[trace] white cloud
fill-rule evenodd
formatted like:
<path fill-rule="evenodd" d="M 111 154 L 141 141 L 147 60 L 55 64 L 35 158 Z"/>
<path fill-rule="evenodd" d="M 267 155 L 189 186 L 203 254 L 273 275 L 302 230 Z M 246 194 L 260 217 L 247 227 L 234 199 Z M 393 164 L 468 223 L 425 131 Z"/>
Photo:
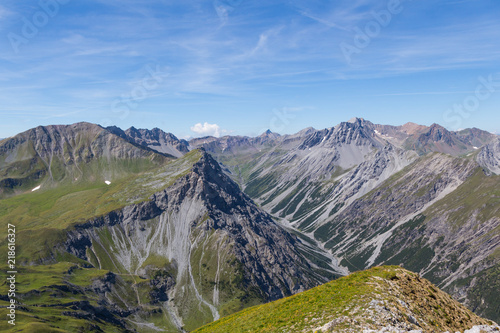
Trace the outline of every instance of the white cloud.
<path fill-rule="evenodd" d="M 204 124 L 198 123 L 191 127 L 191 131 L 197 133 L 198 135 L 205 136 L 211 136 L 220 137 L 221 133 L 226 131 L 221 130 L 219 126 L 216 124 L 210 124 L 206 122 Z"/>
<path fill-rule="evenodd" d="M 284 27 L 280 26 L 266 31 L 265 32 L 260 34 L 258 43 L 257 44 L 250 53 L 250 55 L 253 55 L 260 51 L 265 49 L 267 47 L 269 38 L 277 36 L 281 31 Z"/>

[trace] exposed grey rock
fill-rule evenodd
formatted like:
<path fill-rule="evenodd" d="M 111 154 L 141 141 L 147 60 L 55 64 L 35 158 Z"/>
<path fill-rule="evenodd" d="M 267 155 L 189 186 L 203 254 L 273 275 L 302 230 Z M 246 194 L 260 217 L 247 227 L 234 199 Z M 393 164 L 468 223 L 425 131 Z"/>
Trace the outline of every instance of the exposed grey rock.
<path fill-rule="evenodd" d="M 264 301 L 275 300 L 310 288 L 328 280 L 326 271 L 314 270 L 306 259 L 297 251 L 299 240 L 273 221 L 269 215 L 257 207 L 223 171 L 215 160 L 208 153 L 203 153 L 201 159 L 193 166 L 192 171 L 178 180 L 165 190 L 151 196 L 150 201 L 129 206 L 78 226 L 69 233 L 65 248 L 70 253 L 82 259 L 91 261 L 100 268 L 109 269 L 121 274 L 147 274 L 147 267 L 142 267 L 149 257 L 163 257 L 174 266 L 151 280 L 150 285 L 154 287 L 153 299 L 157 302 L 166 302 L 176 317 L 182 321 L 183 316 L 182 301 L 188 298 L 197 298 L 203 306 L 210 308 L 214 320 L 218 318 L 218 304 L 226 300 L 221 297 L 217 277 L 212 291 L 202 291 L 203 285 L 193 271 L 193 265 L 202 265 L 204 257 L 215 257 L 220 264 L 208 267 L 216 272 L 216 276 L 221 276 L 238 262 L 243 274 L 239 287 L 246 292 L 254 291 Z M 97 262 L 88 256 L 91 251 L 97 258 Z M 203 255 L 201 259 L 195 259 L 199 254 Z M 111 239 L 106 239 L 105 234 L 110 235 Z"/>
<path fill-rule="evenodd" d="M 474 282 L 498 264 L 499 256 L 495 255 L 500 235 L 497 230 L 500 219 L 493 191 L 483 193 L 474 181 L 478 163 L 489 173 L 500 173 L 500 141 L 496 135 L 474 128 L 453 132 L 435 124 L 429 127 L 410 123 L 400 126 L 377 125 L 360 118 L 323 130 L 308 129 L 293 135 L 284 135 L 276 138 L 266 146 L 257 144 L 252 138 L 227 137 L 213 140 L 203 145 L 220 161 L 227 163 L 232 176 L 249 195 L 283 223 L 319 241 L 318 246 L 331 250 L 339 271 L 346 267 L 357 270 L 384 263 L 401 264 L 423 274 L 472 308 L 484 311 L 486 299 L 482 296 L 471 304 L 471 292 L 478 296 L 480 287 Z M 449 208 L 445 198 L 454 198 L 466 205 Z M 468 217 L 466 223 L 455 224 L 457 209 Z M 478 150 L 477 163 L 469 157 Z M 474 203 L 489 197 L 484 203 L 475 207 Z M 470 189 L 460 191 L 462 184 Z M 225 149 L 217 149 L 223 143 Z"/>
<path fill-rule="evenodd" d="M 500 137 L 497 137 L 495 141 L 484 147 L 480 152 L 477 157 L 477 162 L 487 171 L 495 174 L 500 176 Z"/>
<path fill-rule="evenodd" d="M 135 143 L 152 149 L 158 152 L 168 154 L 176 157 L 180 157 L 189 151 L 188 147 L 189 145 L 187 141 L 179 139 L 171 133 L 167 133 L 157 128 L 151 130 L 143 129 L 138 129 L 131 127 L 124 132 L 126 138 Z"/>

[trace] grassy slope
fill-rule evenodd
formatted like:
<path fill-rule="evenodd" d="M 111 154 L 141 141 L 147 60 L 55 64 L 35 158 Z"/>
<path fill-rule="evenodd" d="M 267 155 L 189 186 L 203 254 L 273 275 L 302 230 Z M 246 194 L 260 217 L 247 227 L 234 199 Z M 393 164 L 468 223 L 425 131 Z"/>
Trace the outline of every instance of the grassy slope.
<path fill-rule="evenodd" d="M 16 225 L 17 298 L 20 303 L 17 312 L 15 331 L 32 332 L 85 332 L 96 329 L 96 325 L 106 332 L 119 332 L 125 330 L 115 324 L 101 319 L 78 318 L 67 314 L 78 309 L 79 305 L 74 306 L 70 303 L 86 301 L 93 307 L 98 307 L 97 300 L 93 292 L 85 289 L 92 281 L 105 275 L 108 271 L 82 267 L 89 264 L 68 254 L 58 254 L 55 258 L 58 264 L 33 266 L 22 266 L 21 262 L 35 262 L 52 257 L 54 246 L 65 239 L 67 230 L 74 225 L 123 207 L 129 204 L 146 200 L 152 194 L 172 185 L 174 181 L 188 172 L 201 155 L 199 151 L 193 151 L 182 158 L 142 173 L 132 173 L 115 181 L 109 186 L 100 181 L 81 184 L 77 186 L 64 184 L 57 187 L 23 194 L 0 201 L 0 219 L 1 223 L 0 238 L 0 246 L 7 248 L 6 241 L 7 223 Z M 121 296 L 129 304 L 137 304 L 136 293 L 127 292 L 131 287 L 139 294 L 148 296 L 151 288 L 147 282 L 135 276 L 121 276 L 116 286 L 122 289 Z M 146 320 L 166 328 L 170 325 L 168 317 L 157 309 L 149 313 L 139 313 L 142 320 Z M 6 301 L 8 288 L 4 278 L 0 286 L 1 306 L 9 305 Z M 13 328 L 4 320 L 0 325 L 0 332 Z M 2 263 L 6 263 L 6 250 L 0 254 Z M 7 309 L 1 308 L 0 315 L 5 317 Z M 1 264 L 0 271 L 7 271 L 5 264 Z M 173 326 L 170 331 L 176 331 Z"/>
<path fill-rule="evenodd" d="M 17 289 L 16 294 L 17 306 L 15 327 L 9 324 L 5 320 L 0 322 L 0 331 L 19 332 L 87 332 L 91 331 L 118 332 L 126 332 L 126 328 L 120 324 L 121 318 L 102 307 L 103 301 L 102 295 L 97 295 L 92 285 L 94 281 L 105 280 L 110 271 L 83 267 L 67 262 L 60 262 L 52 265 L 42 265 L 19 268 L 16 282 Z M 134 276 L 122 275 L 114 275 L 112 289 L 106 291 L 106 298 L 113 301 L 125 311 L 138 307 L 138 299 L 145 303 L 154 287 L 149 285 L 149 280 Z M 167 315 L 162 311 L 161 307 L 146 306 L 139 309 L 129 318 L 128 327 L 134 326 L 133 321 L 146 321 L 167 329 L 167 332 L 178 332 L 170 323 Z M 7 295 L 7 286 L 4 281 L 0 286 L 0 295 Z M 6 318 L 7 309 L 0 307 L 0 315 Z M 138 326 L 137 330 L 141 332 L 150 332 L 143 326 Z M 6 300 L 0 300 L 0 306 L 8 306 Z M 96 283 L 101 289 L 105 289 L 102 283 Z M 114 289 L 121 291 L 119 296 Z"/>
<path fill-rule="evenodd" d="M 16 233 L 18 249 L 17 260 L 21 262 L 31 262 L 43 259 L 49 255 L 51 247 L 65 237 L 65 231 L 72 226 L 121 208 L 129 204 L 140 202 L 145 200 L 154 193 L 169 186 L 178 178 L 189 171 L 192 165 L 199 159 L 200 155 L 199 151 L 193 151 L 181 159 L 170 162 L 163 166 L 141 173 L 132 173 L 113 182 L 109 186 L 102 182 L 87 182 L 76 185 L 70 184 L 63 184 L 55 188 L 43 189 L 8 198 L 0 201 L 0 215 L 1 225 L 5 226 L 10 223 L 16 226 Z M 7 228 L 1 228 L 0 233 L 0 246 L 5 245 Z M 4 259 L 5 253 L 0 253 L 0 259 Z"/>
<path fill-rule="evenodd" d="M 386 266 L 355 273 L 299 294 L 270 303 L 253 307 L 223 318 L 199 329 L 194 332 L 229 332 L 233 333 L 244 332 L 311 332 L 340 317 L 335 329 L 340 331 L 352 329 L 377 328 L 377 314 L 366 315 L 373 300 L 380 301 L 394 313 L 401 313 L 399 320 L 406 321 L 405 325 L 411 325 L 405 310 L 399 301 L 405 301 L 411 311 L 420 321 L 421 329 L 427 332 L 464 329 L 479 324 L 490 324 L 487 320 L 481 319 L 429 283 L 415 274 L 395 266 Z"/>
<path fill-rule="evenodd" d="M 22 268 L 17 275 L 16 293 L 17 299 L 23 303 L 16 311 L 16 325 L 12 326 L 5 320 L 0 321 L 0 331 L 19 332 L 82 332 L 92 329 L 92 324 L 83 319 L 61 315 L 65 311 L 75 311 L 71 306 L 71 302 L 88 301 L 93 305 L 97 306 L 96 300 L 92 298 L 92 292 L 85 295 L 80 293 L 83 288 L 89 285 L 91 280 L 105 275 L 107 271 L 77 268 L 73 263 L 59 263 L 54 265 L 46 265 Z M 101 323 L 100 327 L 109 332 L 120 332 L 117 328 L 109 324 Z M 4 280 L 0 286 L 0 294 L 6 295 L 8 288 Z M 7 308 L 0 308 L 0 316 L 6 318 Z M 1 300 L 0 305 L 4 306 L 8 305 L 7 301 Z"/>

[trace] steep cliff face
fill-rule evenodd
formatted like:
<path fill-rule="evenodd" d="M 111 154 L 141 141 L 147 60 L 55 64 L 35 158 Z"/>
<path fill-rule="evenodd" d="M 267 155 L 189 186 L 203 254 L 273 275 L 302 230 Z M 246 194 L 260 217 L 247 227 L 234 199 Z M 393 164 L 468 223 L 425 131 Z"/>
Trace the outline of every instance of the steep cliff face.
<path fill-rule="evenodd" d="M 493 142 L 483 148 L 477 156 L 477 162 L 488 172 L 493 173 L 500 176 L 500 137 L 497 137 Z"/>

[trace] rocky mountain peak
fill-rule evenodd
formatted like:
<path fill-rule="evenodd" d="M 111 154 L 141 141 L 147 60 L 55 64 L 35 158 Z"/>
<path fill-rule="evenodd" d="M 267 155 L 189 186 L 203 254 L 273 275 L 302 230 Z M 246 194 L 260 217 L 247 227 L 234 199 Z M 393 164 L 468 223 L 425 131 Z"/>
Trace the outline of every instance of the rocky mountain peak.
<path fill-rule="evenodd" d="M 137 145 L 149 148 L 163 154 L 171 155 L 175 157 L 179 157 L 188 152 L 189 152 L 189 143 L 184 140 L 180 140 L 173 134 L 165 132 L 157 127 L 150 130 L 146 129 L 136 129 L 135 127 L 131 127 L 124 131 L 118 128 L 108 128 L 121 137 Z"/>
<path fill-rule="evenodd" d="M 75 228 L 70 234 L 65 245 L 66 250 L 84 260 L 90 261 L 97 267 L 117 272 L 112 262 L 122 262 L 124 274 L 139 274 L 154 280 L 160 272 L 170 280 L 164 282 L 169 287 L 155 292 L 163 294 L 163 301 L 169 301 L 169 313 L 179 330 L 196 315 L 200 316 L 199 322 L 208 322 L 219 318 L 219 311 L 224 310 L 227 303 L 237 307 L 244 306 L 249 301 L 260 303 L 281 298 L 310 288 L 326 281 L 331 274 L 322 275 L 298 250 L 300 241 L 273 220 L 271 216 L 254 204 L 223 171 L 215 159 L 202 148 L 171 163 L 193 163 L 188 172 L 182 172 L 181 176 L 166 188 L 152 195 L 148 201 L 128 206 Z M 96 252 L 95 257 L 89 255 L 89 248 L 105 247 L 106 251 Z M 194 300 L 198 301 L 187 313 L 185 304 Z M 155 263 L 169 262 L 168 268 Z M 103 233 L 111 235 L 111 239 L 102 237 Z M 196 326 L 184 326 L 189 331 Z"/>
<path fill-rule="evenodd" d="M 277 133 L 275 133 L 268 129 L 254 140 L 250 140 L 258 144 L 266 144 L 280 139 L 281 135 Z"/>
<path fill-rule="evenodd" d="M 357 146 L 372 145 L 377 147 L 381 145 L 373 138 L 373 124 L 361 118 L 354 118 L 347 122 L 343 122 L 336 126 L 331 128 L 318 131 L 311 131 L 305 138 L 299 148 L 302 150 L 311 148 L 314 146 L 319 146 L 327 148 L 333 148 L 342 145 L 348 145 L 353 144 Z"/>
<path fill-rule="evenodd" d="M 330 139 L 325 140 L 325 141 L 334 139 L 330 143 L 335 145 L 344 144 L 349 144 L 353 143 L 357 146 L 370 145 L 376 146 L 380 146 L 380 144 L 374 140 L 373 136 L 374 130 L 372 123 L 361 118 L 355 118 L 347 122 L 342 122 L 331 131 Z"/>
<path fill-rule="evenodd" d="M 270 129 L 268 129 L 262 134 L 261 135 L 261 136 L 265 136 L 269 135 L 273 133 Z"/>
<path fill-rule="evenodd" d="M 350 119 L 346 122 L 355 124 L 357 123 L 360 124 L 364 122 L 365 121 L 364 118 L 358 117 L 354 117 Z"/>
<path fill-rule="evenodd" d="M 496 135 L 480 129 L 476 128 L 469 128 L 471 129 L 466 129 L 456 132 L 454 132 L 460 140 L 467 144 L 477 148 L 481 147 L 495 140 Z"/>
<path fill-rule="evenodd" d="M 139 135 L 140 133 L 138 129 L 133 126 L 132 125 L 129 129 L 125 130 L 125 134 L 126 133 L 130 135 Z"/>
<path fill-rule="evenodd" d="M 439 125 L 434 123 L 429 128 L 428 132 L 426 133 L 421 134 L 418 141 L 425 142 L 430 140 L 434 142 L 442 141 L 449 145 L 454 145 L 454 142 L 452 137 L 452 133 L 443 127 Z"/>
<path fill-rule="evenodd" d="M 159 156 L 149 148 L 144 149 L 132 144 L 121 136 L 118 129 L 114 128 L 108 130 L 98 125 L 83 122 L 70 125 L 60 125 L 40 126 L 19 134 L 0 143 L 0 195 L 28 190 L 44 184 L 44 188 L 57 186 L 63 183 L 104 181 L 121 177 L 133 171 L 133 167 L 129 167 L 118 161 L 144 161 L 144 167 L 164 161 L 164 156 Z"/>
<path fill-rule="evenodd" d="M 193 166 L 192 173 L 197 176 L 201 183 L 197 184 L 197 190 L 206 202 L 216 205 L 221 209 L 225 211 L 228 211 L 236 206 L 245 204 L 244 200 L 248 200 L 241 190 L 238 185 L 227 176 L 222 170 L 218 162 L 202 148 L 200 148 L 201 157 Z M 211 201 L 216 199 L 216 202 Z"/>
<path fill-rule="evenodd" d="M 409 135 L 414 135 L 425 131 L 429 128 L 426 126 L 421 125 L 411 122 L 409 122 L 399 127 L 403 132 Z"/>
<path fill-rule="evenodd" d="M 294 135 L 299 136 L 303 136 L 311 134 L 311 133 L 316 131 L 316 129 L 312 127 L 308 127 L 304 129 L 303 129 Z"/>

